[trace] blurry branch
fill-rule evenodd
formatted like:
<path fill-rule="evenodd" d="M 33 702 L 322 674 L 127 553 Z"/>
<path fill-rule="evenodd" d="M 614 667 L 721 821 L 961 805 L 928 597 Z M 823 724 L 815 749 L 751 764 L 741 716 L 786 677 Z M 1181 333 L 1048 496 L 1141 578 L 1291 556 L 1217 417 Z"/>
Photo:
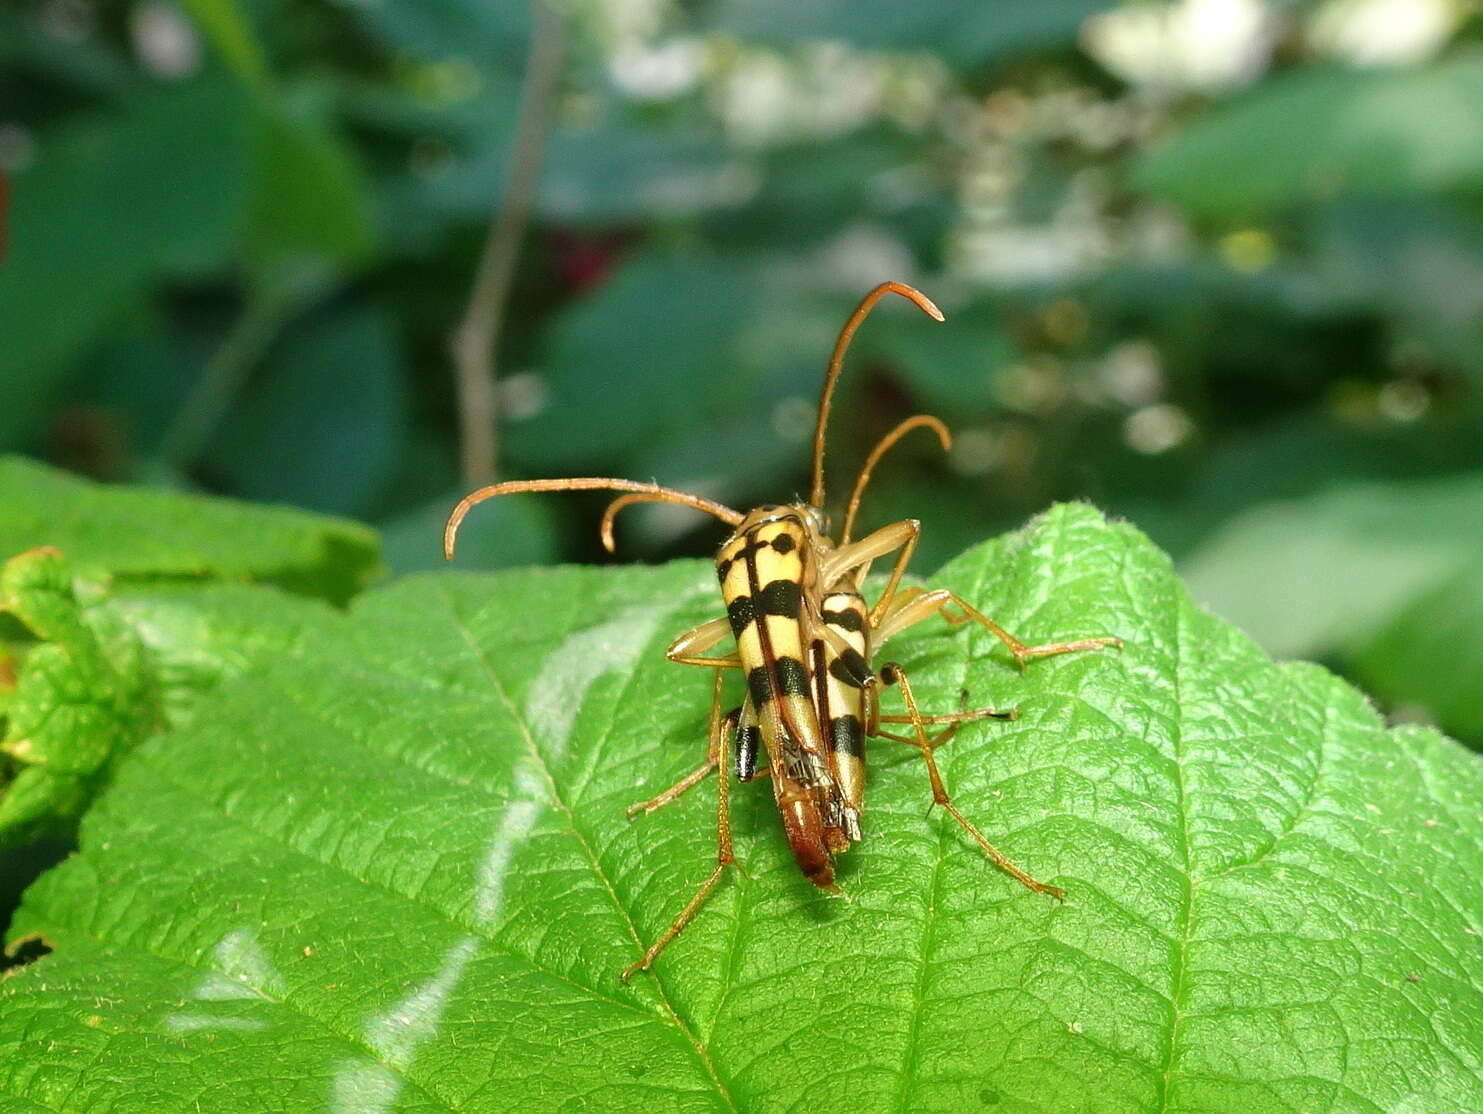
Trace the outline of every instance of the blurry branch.
<path fill-rule="evenodd" d="M 493 481 L 496 462 L 496 353 L 516 263 L 537 188 L 552 102 L 565 48 L 565 29 L 562 18 L 546 0 L 532 0 L 534 26 L 508 163 L 504 191 L 488 233 L 464 317 L 452 336 L 450 345 L 458 393 L 462 474 L 468 485 L 482 485 Z"/>
<path fill-rule="evenodd" d="M 205 365 L 161 439 L 156 463 L 176 472 L 188 469 L 201 455 L 224 414 L 240 392 L 249 375 L 299 302 L 285 283 L 252 283 L 243 309 Z"/>

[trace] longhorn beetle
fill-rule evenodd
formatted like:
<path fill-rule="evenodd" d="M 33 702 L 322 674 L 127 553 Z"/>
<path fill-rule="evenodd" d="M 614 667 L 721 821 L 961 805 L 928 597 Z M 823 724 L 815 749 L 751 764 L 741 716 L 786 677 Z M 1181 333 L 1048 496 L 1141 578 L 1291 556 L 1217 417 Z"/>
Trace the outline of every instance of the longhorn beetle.
<path fill-rule="evenodd" d="M 444 528 L 444 556 L 452 558 L 459 526 L 471 508 L 489 498 L 518 492 L 608 490 L 623 493 L 609 505 L 600 524 L 604 546 L 613 551 L 613 519 L 623 507 L 640 502 L 672 502 L 708 513 L 734 529 L 714 558 L 726 613 L 677 636 L 665 653 L 670 661 L 715 670 L 705 762 L 663 792 L 628 809 L 629 819 L 667 805 L 721 767 L 734 743 L 734 771 L 741 782 L 770 776 L 785 831 L 800 870 L 817 887 L 834 889 L 834 857 L 861 837 L 867 735 L 915 746 L 924 760 L 933 798 L 998 866 L 1031 890 L 1061 898 L 1064 891 L 1035 879 L 1004 856 L 951 802 L 933 754 L 965 721 L 1016 716 L 990 707 L 939 714 L 921 713 L 905 670 L 893 661 L 873 670 L 870 659 L 885 640 L 937 614 L 954 626 L 974 620 L 1005 644 L 1021 669 L 1034 658 L 1123 645 L 1116 637 L 1092 637 L 1028 646 L 948 589 L 901 588 L 901 580 L 917 544 L 921 524 L 910 518 L 851 540 L 860 500 L 881 457 L 904 435 L 920 427 L 933 431 L 946 451 L 951 437 L 939 419 L 922 414 L 901 422 L 870 452 L 853 489 L 838 540 L 831 538 L 824 510 L 823 448 L 834 388 L 853 334 L 886 293 L 902 295 L 940 323 L 945 317 L 927 297 L 904 283 L 887 282 L 867 293 L 837 337 L 826 374 L 813 441 L 811 496 L 807 502 L 761 506 L 746 515 L 705 498 L 657 485 L 607 477 L 508 481 L 481 488 L 457 503 Z M 734 860 L 729 815 L 729 776 L 718 777 L 717 864 L 664 933 L 621 976 L 648 969 L 661 951 L 684 929 Z M 873 562 L 894 554 L 895 559 L 880 597 L 868 608 L 860 588 Z M 740 669 L 748 690 L 741 706 L 722 714 L 722 673 Z M 881 714 L 879 695 L 883 686 L 899 686 L 906 714 Z M 730 654 L 706 655 L 730 634 L 737 646 Z M 911 726 L 909 735 L 883 730 L 883 724 Z M 928 734 L 928 725 L 943 727 L 935 737 Z"/>

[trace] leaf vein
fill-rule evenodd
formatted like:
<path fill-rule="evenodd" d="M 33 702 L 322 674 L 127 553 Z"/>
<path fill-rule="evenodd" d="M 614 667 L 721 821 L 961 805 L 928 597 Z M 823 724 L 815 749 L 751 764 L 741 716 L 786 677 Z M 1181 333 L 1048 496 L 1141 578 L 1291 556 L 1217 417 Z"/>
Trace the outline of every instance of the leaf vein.
<path fill-rule="evenodd" d="M 570 804 L 563 799 L 550 769 L 540 751 L 530 727 L 518 710 L 487 656 L 458 612 L 456 601 L 445 587 L 444 594 L 450 618 L 476 660 L 487 674 L 495 690 L 519 729 L 532 759 L 548 786 L 554 804 L 567 818 L 573 834 L 586 856 L 595 876 L 625 923 L 636 946 L 643 947 L 635 919 L 621 899 L 589 840 L 578 824 Z M 656 990 L 674 1027 L 683 1035 L 726 1108 L 736 1114 L 737 1108 L 708 1051 L 683 1022 L 671 1001 L 657 972 L 651 972 Z"/>

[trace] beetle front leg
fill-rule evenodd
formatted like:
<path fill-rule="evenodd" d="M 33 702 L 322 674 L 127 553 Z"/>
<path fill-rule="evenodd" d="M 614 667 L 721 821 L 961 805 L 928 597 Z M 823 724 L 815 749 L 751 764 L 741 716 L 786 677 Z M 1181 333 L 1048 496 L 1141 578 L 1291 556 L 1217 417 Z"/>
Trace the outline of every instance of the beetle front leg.
<path fill-rule="evenodd" d="M 715 675 L 708 739 L 707 758 L 703 764 L 651 799 L 628 806 L 625 813 L 629 820 L 633 820 L 641 813 L 651 813 L 677 799 L 700 782 L 714 770 L 721 766 L 724 756 L 721 746 L 721 736 L 733 730 L 740 715 L 741 708 L 734 709 L 723 717 L 720 712 L 722 675 L 718 670 Z"/>
<path fill-rule="evenodd" d="M 666 651 L 666 657 L 674 663 L 721 669 L 730 668 L 740 668 L 740 660 L 736 652 L 719 657 L 701 656 L 731 633 L 730 622 L 725 616 L 700 624 L 675 638 Z"/>
<path fill-rule="evenodd" d="M 877 627 L 895 601 L 899 584 L 915 550 L 921 529 L 918 520 L 908 519 L 884 527 L 835 551 L 824 562 L 820 575 L 821 583 L 835 584 L 844 574 L 853 570 L 863 577 L 872 562 L 893 552 L 897 554 L 882 595 L 869 614 L 869 627 Z"/>
<path fill-rule="evenodd" d="M 722 760 L 737 719 L 736 712 L 721 716 L 720 705 L 722 674 L 718 671 L 715 676 L 709 736 L 708 759 L 706 764 L 651 801 L 636 807 L 650 811 L 673 799 L 704 778 L 712 768 L 719 768 L 717 822 L 717 860 L 716 865 L 669 927 L 644 953 L 640 960 L 625 968 L 619 977 L 626 984 L 637 971 L 650 969 L 655 959 L 688 925 L 729 866 L 736 865 L 732 842 L 729 805 L 730 780 Z"/>
<path fill-rule="evenodd" d="M 911 626 L 939 614 L 953 626 L 972 620 L 976 621 L 1002 642 L 1011 652 L 1018 667 L 1023 670 L 1029 660 L 1068 653 L 1109 648 L 1123 649 L 1123 640 L 1115 636 L 1090 637 L 1029 646 L 947 588 L 919 592 L 908 598 L 898 597 L 897 605 L 888 611 L 873 632 L 873 645 L 878 645 Z M 959 607 L 963 613 L 954 615 L 947 610 L 951 606 Z"/>

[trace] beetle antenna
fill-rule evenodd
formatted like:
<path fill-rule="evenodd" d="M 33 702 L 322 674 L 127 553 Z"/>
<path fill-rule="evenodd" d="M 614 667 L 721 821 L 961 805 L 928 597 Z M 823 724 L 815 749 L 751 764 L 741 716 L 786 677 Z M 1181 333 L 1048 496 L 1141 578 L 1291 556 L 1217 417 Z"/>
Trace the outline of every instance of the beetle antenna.
<path fill-rule="evenodd" d="M 735 510 L 708 499 L 654 484 L 609 477 L 578 477 L 572 478 L 499 482 L 479 489 L 461 499 L 448 518 L 444 531 L 444 556 L 450 561 L 453 556 L 459 527 L 470 510 L 481 502 L 503 495 L 526 492 L 592 490 L 610 490 L 640 494 L 645 500 L 674 503 L 705 512 L 731 526 L 739 525 L 744 516 Z"/>
<path fill-rule="evenodd" d="M 856 331 L 878 301 L 887 293 L 895 293 L 910 300 L 931 317 L 940 322 L 946 319 L 935 304 L 923 294 L 908 284 L 892 281 L 879 285 L 866 294 L 846 322 L 837 338 L 828 367 L 820 402 L 813 446 L 812 492 L 810 501 L 813 506 L 821 508 L 824 500 L 823 462 L 826 430 L 834 387 L 840 373 L 842 362 Z"/>
<path fill-rule="evenodd" d="M 602 544 L 608 553 L 614 553 L 616 549 L 613 527 L 616 516 L 622 509 L 632 504 L 656 502 L 670 502 L 666 498 L 649 493 L 628 493 L 615 498 L 605 510 L 600 525 L 600 532 Z"/>
<path fill-rule="evenodd" d="M 881 439 L 871 451 L 859 474 L 850 498 L 838 544 L 839 548 L 848 544 L 859 505 L 872 476 L 873 471 L 883 455 L 907 434 L 917 428 L 929 428 L 935 433 L 944 452 L 951 451 L 952 435 L 943 422 L 933 416 L 924 414 L 915 416 L 902 421 Z"/>

